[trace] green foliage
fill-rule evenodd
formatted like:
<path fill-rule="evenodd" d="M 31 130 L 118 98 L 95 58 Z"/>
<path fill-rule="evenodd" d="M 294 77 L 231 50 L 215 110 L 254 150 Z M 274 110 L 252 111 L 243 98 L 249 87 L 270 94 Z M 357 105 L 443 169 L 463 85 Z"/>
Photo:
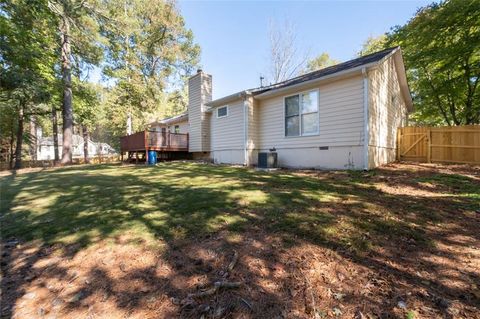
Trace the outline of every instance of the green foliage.
<path fill-rule="evenodd" d="M 386 48 L 387 37 L 385 33 L 376 37 L 372 36 L 368 37 L 366 41 L 362 44 L 362 49 L 356 54 L 360 57 L 363 56 L 380 51 Z"/>
<path fill-rule="evenodd" d="M 100 31 L 100 26 L 106 18 L 100 8 L 100 2 L 96 0 L 49 0 L 47 5 L 55 23 L 55 28 L 53 31 L 58 42 L 59 48 L 63 44 L 62 39 L 63 33 L 69 35 L 71 50 L 71 62 L 74 69 L 74 73 L 78 76 L 84 71 L 100 63 L 103 57 L 103 50 L 102 46 L 106 43 Z M 60 60 L 60 53 L 62 52 L 57 51 L 57 59 Z M 68 30 L 63 30 L 68 23 Z"/>
<path fill-rule="evenodd" d="M 148 1 L 132 0 L 126 0 L 120 4 L 116 1 L 106 1 L 106 9 L 115 23 L 104 25 L 104 33 L 109 42 L 106 48 L 107 57 L 104 72 L 108 76 L 116 80 L 116 85 L 108 91 L 107 101 L 114 126 L 114 130 L 119 133 L 125 134 L 125 124 L 129 113 L 133 116 L 133 124 L 134 130 L 143 129 L 146 123 L 157 118 L 177 114 L 182 111 L 186 105 L 185 83 L 187 78 L 198 63 L 200 48 L 193 41 L 193 33 L 185 27 L 185 23 L 174 2 L 159 0 Z"/>
<path fill-rule="evenodd" d="M 54 56 L 52 52 L 54 40 L 48 32 L 49 24 L 48 14 L 40 3 L 24 0 L 17 1 L 13 0 L 5 2 L 1 8 L 0 23 L 1 30 L 0 45 L 0 73 L 1 93 L 9 99 L 13 99 L 25 106 L 47 100 L 50 94 L 49 88 L 55 80 L 53 68 Z"/>
<path fill-rule="evenodd" d="M 406 319 L 415 319 L 415 312 L 410 310 L 411 311 L 408 311 L 406 315 Z"/>
<path fill-rule="evenodd" d="M 17 144 L 16 158 L 19 163 L 22 157 L 22 145 L 24 141 L 28 143 L 34 140 L 25 134 L 23 123 L 35 115 L 43 115 L 48 109 L 45 103 L 50 100 L 55 82 L 54 62 L 55 58 L 55 39 L 49 32 L 51 25 L 51 20 L 44 2 L 40 1 L 16 0 L 4 1 L 0 7 L 0 110 L 2 115 L 0 121 L 2 129 L 0 135 L 3 157 L 7 157 L 7 149 L 10 149 L 8 157 L 12 157 L 13 142 Z"/>
<path fill-rule="evenodd" d="M 480 123 L 480 92 L 478 85 L 480 78 L 480 0 L 450 0 L 439 4 L 435 3 L 420 9 L 414 17 L 404 26 L 396 26 L 388 36 L 386 46 L 400 45 L 403 50 L 405 62 L 408 72 L 409 82 L 413 94 L 416 111 L 412 118 L 416 123 L 427 124 L 438 124 L 459 125 Z"/>
<path fill-rule="evenodd" d="M 76 123 L 80 124 L 87 127 L 89 129 L 93 129 L 97 123 L 101 114 L 101 98 L 102 90 L 100 86 L 92 83 L 86 82 L 82 82 L 78 79 L 74 77 L 74 82 L 73 101 L 75 116 Z"/>
<path fill-rule="evenodd" d="M 198 63 L 200 48 L 194 43 L 192 32 L 186 28 L 175 2 L 160 0 L 149 1 L 141 0 L 110 1 L 88 0 L 6 0 L 0 6 L 0 109 L 2 113 L 0 139 L 3 158 L 9 153 L 18 133 L 25 134 L 27 130 L 19 132 L 19 120 L 27 122 L 35 114 L 35 120 L 47 136 L 53 132 L 50 115 L 52 108 L 62 109 L 65 116 L 66 108 L 73 109 L 75 124 L 83 126 L 103 141 L 118 144 L 118 136 L 125 134 L 125 125 L 127 114 L 133 115 L 134 129 L 142 129 L 149 122 L 159 118 L 177 114 L 186 110 L 186 80 Z M 96 66 L 103 66 L 107 88 L 88 83 L 88 73 Z M 72 85 L 72 103 L 63 101 L 64 91 Z M 26 134 L 21 140 L 29 140 Z M 70 39 L 65 46 L 66 38 Z"/>
<path fill-rule="evenodd" d="M 331 58 L 328 53 L 324 52 L 312 59 L 307 62 L 306 72 L 310 72 L 318 70 L 340 63 L 340 61 L 335 59 Z"/>

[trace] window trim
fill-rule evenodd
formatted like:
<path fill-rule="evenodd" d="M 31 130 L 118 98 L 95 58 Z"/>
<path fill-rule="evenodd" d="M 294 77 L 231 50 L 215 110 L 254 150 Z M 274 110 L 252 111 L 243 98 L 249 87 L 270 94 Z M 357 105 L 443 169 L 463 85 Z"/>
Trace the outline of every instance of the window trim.
<path fill-rule="evenodd" d="M 227 105 L 223 105 L 225 106 L 221 106 L 216 109 L 216 117 L 219 118 L 224 118 L 229 116 L 229 106 Z M 226 108 L 226 115 L 220 116 L 219 117 L 219 113 L 218 115 L 220 109 L 223 109 L 221 108 Z"/>
<path fill-rule="evenodd" d="M 320 89 L 311 89 L 292 94 L 288 94 L 290 95 L 283 96 L 283 126 L 284 138 L 295 138 L 312 136 L 316 136 L 320 135 Z M 286 123 L 286 99 L 293 96 L 298 96 L 299 96 L 299 135 L 291 136 L 287 136 Z M 308 93 L 312 93 L 313 92 L 317 92 L 317 112 L 316 112 L 302 113 L 301 100 L 301 95 Z M 302 133 L 303 124 L 302 115 L 307 114 L 313 114 L 317 113 L 317 117 L 318 123 L 316 132 L 303 134 Z"/>

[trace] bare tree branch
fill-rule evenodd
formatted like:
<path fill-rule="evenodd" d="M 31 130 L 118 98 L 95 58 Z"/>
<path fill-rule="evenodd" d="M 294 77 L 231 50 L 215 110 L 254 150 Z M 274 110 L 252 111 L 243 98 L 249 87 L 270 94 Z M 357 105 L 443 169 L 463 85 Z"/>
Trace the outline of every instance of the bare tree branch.
<path fill-rule="evenodd" d="M 270 47 L 270 60 L 269 81 L 272 83 L 278 83 L 299 75 L 308 60 L 308 54 L 301 51 L 297 42 L 297 35 L 295 27 L 287 20 L 285 20 L 283 25 L 279 26 L 273 21 L 271 21 L 269 33 Z"/>

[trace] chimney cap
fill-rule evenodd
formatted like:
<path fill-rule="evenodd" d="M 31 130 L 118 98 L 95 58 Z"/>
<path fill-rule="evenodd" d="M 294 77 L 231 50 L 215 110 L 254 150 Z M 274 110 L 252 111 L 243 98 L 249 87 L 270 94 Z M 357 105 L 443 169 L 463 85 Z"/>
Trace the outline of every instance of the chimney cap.
<path fill-rule="evenodd" d="M 200 73 L 201 73 L 204 71 L 200 68 L 197 69 L 197 74 Z"/>

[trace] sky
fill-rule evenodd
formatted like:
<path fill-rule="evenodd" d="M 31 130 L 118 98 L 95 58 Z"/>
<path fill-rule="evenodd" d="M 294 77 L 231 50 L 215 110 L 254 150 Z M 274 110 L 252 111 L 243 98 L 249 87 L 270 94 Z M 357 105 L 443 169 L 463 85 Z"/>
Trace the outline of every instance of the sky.
<path fill-rule="evenodd" d="M 405 24 L 415 13 L 418 8 L 432 2 L 430 1 L 276 1 L 181 1 L 179 6 L 185 20 L 186 27 L 192 30 L 196 41 L 201 47 L 201 66 L 203 71 L 212 75 L 213 85 L 213 99 L 219 98 L 243 90 L 259 86 L 260 82 L 259 77 L 268 73 L 269 29 L 272 20 L 279 25 L 287 20 L 296 27 L 298 48 L 313 57 L 323 52 L 329 53 L 332 58 L 342 61 L 351 60 L 360 49 L 363 42 L 370 36 L 376 36 L 389 31 L 392 26 Z"/>

